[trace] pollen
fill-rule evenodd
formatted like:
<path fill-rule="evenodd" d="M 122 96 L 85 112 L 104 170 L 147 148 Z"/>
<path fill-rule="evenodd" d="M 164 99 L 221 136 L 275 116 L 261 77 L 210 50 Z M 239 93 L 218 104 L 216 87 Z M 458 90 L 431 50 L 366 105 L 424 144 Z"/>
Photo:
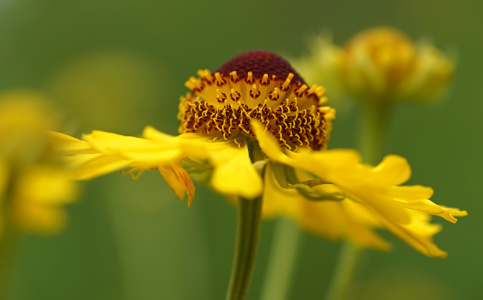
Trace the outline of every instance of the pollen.
<path fill-rule="evenodd" d="M 254 51 L 242 54 L 229 61 L 212 73 L 207 70 L 198 70 L 199 79 L 191 77 L 185 85 L 193 92 L 181 98 L 178 117 L 181 121 L 180 132 L 185 133 L 193 132 L 210 136 L 213 141 L 220 140 L 233 140 L 238 145 L 242 144 L 244 139 L 256 137 L 249 124 L 252 119 L 258 120 L 278 139 L 281 146 L 293 151 L 299 148 L 310 148 L 316 150 L 325 149 L 330 135 L 331 124 L 335 111 L 327 106 L 320 106 L 327 100 L 323 96 L 325 92 L 324 88 L 315 85 L 309 88 L 298 73 L 283 59 L 267 51 Z"/>

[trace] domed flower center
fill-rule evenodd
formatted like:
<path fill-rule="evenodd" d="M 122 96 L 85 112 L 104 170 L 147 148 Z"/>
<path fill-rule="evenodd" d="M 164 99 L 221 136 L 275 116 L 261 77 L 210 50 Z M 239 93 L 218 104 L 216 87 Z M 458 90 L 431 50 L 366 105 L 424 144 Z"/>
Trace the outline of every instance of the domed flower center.
<path fill-rule="evenodd" d="M 228 140 L 232 139 L 239 144 L 247 137 L 255 137 L 250 125 L 250 120 L 255 119 L 262 123 L 279 141 L 281 146 L 294 150 L 300 147 L 309 147 L 315 150 L 326 149 L 331 127 L 331 121 L 334 117 L 334 110 L 326 106 L 319 106 L 327 100 L 323 95 L 326 91 L 319 86 L 308 87 L 300 76 L 286 61 L 274 54 L 264 51 L 254 51 L 245 53 L 234 58 L 226 63 L 213 73 L 207 70 L 198 71 L 199 78 L 192 77 L 184 84 L 193 92 L 181 98 L 178 117 L 181 121 L 180 133 L 189 133 L 193 132 L 210 136 L 215 140 Z"/>

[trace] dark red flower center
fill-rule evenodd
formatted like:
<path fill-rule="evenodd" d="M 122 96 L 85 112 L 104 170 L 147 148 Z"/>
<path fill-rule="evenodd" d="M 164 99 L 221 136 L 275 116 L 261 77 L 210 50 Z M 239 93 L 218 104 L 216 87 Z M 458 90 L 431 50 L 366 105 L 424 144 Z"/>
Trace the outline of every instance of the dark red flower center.
<path fill-rule="evenodd" d="M 262 50 L 258 51 L 245 52 L 228 61 L 213 73 L 214 74 L 218 72 L 223 75 L 229 75 L 232 71 L 236 71 L 239 78 L 242 79 L 246 79 L 250 70 L 256 79 L 262 78 L 265 73 L 271 78 L 274 74 L 277 78 L 284 79 L 291 73 L 294 74 L 293 82 L 300 82 L 300 85 L 305 83 L 301 77 L 291 66 L 285 59 L 267 51 Z"/>

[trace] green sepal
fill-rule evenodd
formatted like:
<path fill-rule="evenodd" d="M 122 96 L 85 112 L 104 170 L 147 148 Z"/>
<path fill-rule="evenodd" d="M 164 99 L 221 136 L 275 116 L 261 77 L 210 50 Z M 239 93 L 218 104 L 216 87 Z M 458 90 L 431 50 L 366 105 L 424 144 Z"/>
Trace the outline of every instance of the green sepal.
<path fill-rule="evenodd" d="M 184 169 L 185 169 L 187 173 L 189 173 L 192 178 L 201 183 L 207 183 L 210 181 L 213 171 L 213 166 L 207 162 L 206 161 L 201 163 L 198 162 L 189 158 L 183 158 L 181 161 Z"/>
<path fill-rule="evenodd" d="M 324 179 L 318 178 L 313 179 L 309 180 L 301 181 L 296 177 L 295 171 L 292 167 L 277 163 L 271 163 L 271 165 L 275 179 L 282 188 L 287 189 L 295 189 L 303 196 L 307 199 L 313 201 L 341 201 L 345 198 L 345 194 L 337 192 L 331 193 L 323 193 L 317 190 L 313 189 L 314 187 L 325 184 L 332 184 Z"/>

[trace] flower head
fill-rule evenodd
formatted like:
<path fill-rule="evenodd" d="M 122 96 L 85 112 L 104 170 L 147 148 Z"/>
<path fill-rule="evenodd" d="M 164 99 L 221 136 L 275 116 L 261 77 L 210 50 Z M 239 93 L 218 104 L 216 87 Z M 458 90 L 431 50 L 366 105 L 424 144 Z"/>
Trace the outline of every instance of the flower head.
<path fill-rule="evenodd" d="M 53 154 L 51 140 L 47 130 L 56 129 L 55 119 L 44 98 L 34 93 L 23 91 L 12 91 L 0 95 L 0 200 L 2 204 L 0 211 L 0 240 L 6 227 L 36 232 L 51 233 L 56 232 L 63 227 L 66 217 L 61 206 L 74 200 L 76 195 L 76 185 L 70 180 L 67 172 Z"/>
<path fill-rule="evenodd" d="M 427 42 L 415 43 L 402 32 L 388 27 L 378 27 L 361 32 L 348 41 L 344 48 L 342 68 L 342 80 L 352 93 L 366 100 L 377 101 L 399 100 L 412 101 L 430 100 L 438 97 L 452 76 L 455 64 L 436 48 Z"/>
<path fill-rule="evenodd" d="M 245 53 L 227 62 L 213 73 L 206 70 L 199 70 L 200 79 L 192 78 L 185 85 L 192 90 L 193 95 L 189 94 L 181 99 L 179 115 L 181 122 L 180 133 L 197 133 L 209 137 L 214 141 L 232 139 L 238 143 L 242 143 L 245 136 L 255 137 L 251 124 L 251 120 L 258 120 L 274 135 L 278 138 L 280 145 L 289 149 L 295 149 L 299 147 L 308 147 L 314 150 L 326 149 L 331 127 L 331 121 L 334 117 L 334 111 L 329 107 L 320 106 L 326 99 L 321 97 L 325 91 L 322 87 L 314 85 L 310 89 L 297 72 L 283 59 L 271 53 L 264 51 L 255 51 Z"/>
<path fill-rule="evenodd" d="M 387 249 L 390 245 L 375 232 L 376 228 L 386 228 L 426 255 L 437 256 L 446 255 L 432 241 L 432 236 L 439 230 L 438 226 L 430 224 L 428 214 L 438 215 L 452 222 L 456 221 L 455 216 L 464 216 L 466 212 L 440 206 L 428 200 L 433 189 L 420 186 L 399 186 L 410 178 L 410 169 L 405 159 L 395 155 L 387 156 L 377 167 L 363 165 L 357 152 L 350 150 L 326 150 L 334 112 L 330 107 L 321 106 L 325 101 L 323 88 L 317 86 L 309 88 L 285 60 L 267 51 L 255 51 L 240 55 L 213 72 L 202 70 L 198 72 L 199 78 L 192 78 L 185 84 L 193 92 L 181 98 L 179 115 L 181 136 L 172 137 L 147 126 L 141 139 L 98 131 L 85 135 L 81 141 L 62 134 L 53 134 L 58 150 L 64 152 L 75 171 L 76 179 L 87 179 L 128 167 L 130 175 L 147 170 L 158 169 L 180 199 L 188 194 L 188 205 L 193 200 L 194 188 L 190 174 L 207 173 L 212 187 L 220 193 L 251 199 L 263 195 L 265 217 L 282 215 L 296 219 L 306 229 L 329 237 L 348 239 L 360 246 Z"/>

